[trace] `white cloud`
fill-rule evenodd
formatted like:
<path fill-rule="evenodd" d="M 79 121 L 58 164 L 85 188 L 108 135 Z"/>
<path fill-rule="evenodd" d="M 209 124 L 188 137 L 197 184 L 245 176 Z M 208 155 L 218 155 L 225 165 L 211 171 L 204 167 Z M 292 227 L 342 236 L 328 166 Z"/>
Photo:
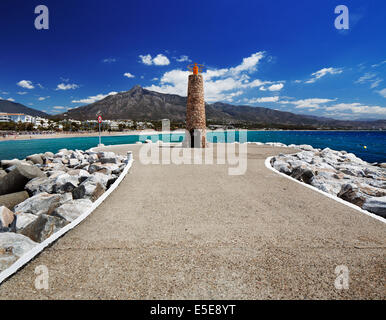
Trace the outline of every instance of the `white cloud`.
<path fill-rule="evenodd" d="M 26 92 L 17 92 L 17 94 L 22 95 L 24 95 L 28 93 Z"/>
<path fill-rule="evenodd" d="M 339 74 L 343 72 L 342 70 L 343 69 L 330 67 L 331 68 L 324 68 L 313 73 L 312 74 L 313 78 L 312 78 L 308 80 L 304 82 L 306 83 L 313 83 L 317 80 L 329 74 L 333 75 L 335 74 Z"/>
<path fill-rule="evenodd" d="M 43 101 L 51 97 L 49 96 L 45 97 L 39 97 L 38 99 L 39 101 Z"/>
<path fill-rule="evenodd" d="M 205 81 L 205 89 L 204 87 L 206 101 L 211 102 L 224 100 L 231 101 L 237 92 L 237 96 L 243 94 L 245 89 L 259 87 L 265 84 L 274 84 L 274 82 L 268 81 L 264 81 L 257 79 L 249 81 L 250 77 L 249 74 L 257 70 L 258 63 L 263 58 L 264 54 L 263 52 L 257 52 L 246 58 L 244 58 L 240 64 L 232 68 L 208 69 L 202 73 Z M 175 69 L 165 73 L 161 78 L 158 85 L 154 84 L 150 86 L 146 87 L 146 89 L 156 91 L 163 93 L 176 94 L 186 96 L 187 94 L 187 87 L 188 77 L 191 73 L 187 70 Z M 278 87 L 273 87 L 274 89 Z"/>
<path fill-rule="evenodd" d="M 167 57 L 162 54 L 158 54 L 153 60 L 153 64 L 155 65 L 159 65 L 161 66 L 165 65 L 169 65 L 170 63 L 169 59 Z"/>
<path fill-rule="evenodd" d="M 268 90 L 271 91 L 279 91 L 284 87 L 283 83 L 278 83 L 280 84 L 275 84 L 268 87 Z"/>
<path fill-rule="evenodd" d="M 55 106 L 51 108 L 53 108 L 54 109 L 59 110 L 68 109 L 66 107 L 60 106 Z"/>
<path fill-rule="evenodd" d="M 279 101 L 279 97 L 277 96 L 273 96 L 271 97 L 265 97 L 249 99 L 246 99 L 246 102 L 253 104 L 254 103 L 258 103 L 273 102 L 277 102 Z"/>
<path fill-rule="evenodd" d="M 27 80 L 22 80 L 18 82 L 17 85 L 24 88 L 29 89 L 34 89 L 34 87 L 31 81 Z"/>
<path fill-rule="evenodd" d="M 127 72 L 123 74 L 125 75 L 124 76 L 128 78 L 134 78 L 135 76 L 128 72 Z"/>
<path fill-rule="evenodd" d="M 179 62 L 191 62 L 191 61 L 187 55 L 182 55 L 178 58 L 176 58 L 176 61 Z"/>
<path fill-rule="evenodd" d="M 372 73 L 368 72 L 369 73 L 366 73 L 357 80 L 354 82 L 361 84 L 370 83 L 370 88 L 372 88 L 372 89 L 378 86 L 383 80 L 384 79 L 379 78 L 376 73 Z"/>
<path fill-rule="evenodd" d="M 159 54 L 153 58 L 151 58 L 153 57 L 149 54 L 145 55 L 140 55 L 141 62 L 146 65 L 154 65 L 152 64 L 159 66 L 169 65 L 170 63 L 169 59 L 164 55 L 163 54 Z"/>
<path fill-rule="evenodd" d="M 107 94 L 99 94 L 95 96 L 91 96 L 87 98 L 78 100 L 72 100 L 72 103 L 84 103 L 88 104 L 93 103 L 97 101 L 101 100 L 110 95 L 114 95 L 118 93 L 119 92 L 111 92 Z"/>
<path fill-rule="evenodd" d="M 113 63 L 117 61 L 115 58 L 106 58 L 101 61 L 104 63 Z"/>
<path fill-rule="evenodd" d="M 250 57 L 244 58 L 241 64 L 235 67 L 230 69 L 231 73 L 238 74 L 244 71 L 251 72 L 252 72 L 256 71 L 258 63 L 264 56 L 264 52 L 259 52 L 252 54 Z"/>
<path fill-rule="evenodd" d="M 341 103 L 332 106 L 326 107 L 325 110 L 330 111 L 350 111 L 355 114 L 369 114 L 386 115 L 386 107 L 376 106 L 370 106 L 364 105 L 360 103 Z"/>
<path fill-rule="evenodd" d="M 373 67 L 378 67 L 386 63 L 386 60 L 383 61 L 377 64 L 373 64 L 372 67 L 375 68 Z"/>
<path fill-rule="evenodd" d="M 385 98 L 386 98 L 386 88 L 383 89 L 377 92 L 379 93 L 379 94 Z"/>
<path fill-rule="evenodd" d="M 295 108 L 300 109 L 306 109 L 306 108 L 315 110 L 320 108 L 320 105 L 329 102 L 336 100 L 337 99 L 327 99 L 315 98 L 312 98 L 308 99 L 303 99 L 292 101 L 285 100 L 281 101 L 280 102 L 280 103 L 285 104 L 291 104 L 295 105 Z"/>
<path fill-rule="evenodd" d="M 146 54 L 148 55 L 142 55 L 138 56 L 140 57 L 142 63 L 146 65 L 152 65 L 152 58 L 150 54 Z"/>
<path fill-rule="evenodd" d="M 8 98 L 7 100 L 12 102 L 16 101 L 12 98 Z"/>
<path fill-rule="evenodd" d="M 61 83 L 59 84 L 58 84 L 56 89 L 54 90 L 66 90 L 75 89 L 79 87 L 77 84 L 69 84 Z"/>

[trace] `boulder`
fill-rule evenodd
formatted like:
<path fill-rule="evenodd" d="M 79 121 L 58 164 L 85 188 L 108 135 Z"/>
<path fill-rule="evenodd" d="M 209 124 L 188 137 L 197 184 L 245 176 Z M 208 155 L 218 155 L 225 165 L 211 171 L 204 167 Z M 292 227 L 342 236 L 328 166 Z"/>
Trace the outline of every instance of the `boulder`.
<path fill-rule="evenodd" d="M 11 232 L 6 233 L 0 233 L 0 272 L 10 267 L 13 263 L 30 250 L 38 244 L 27 237 L 23 235 Z"/>
<path fill-rule="evenodd" d="M 386 169 L 386 163 L 380 163 L 377 165 L 381 168 L 382 168 Z"/>
<path fill-rule="evenodd" d="M 363 205 L 363 209 L 381 216 L 385 218 L 386 218 L 386 196 L 382 196 L 384 197 L 373 197 L 366 199 L 366 200 Z"/>
<path fill-rule="evenodd" d="M 4 206 L 0 206 L 0 232 L 16 232 L 16 219 L 14 213 L 6 207 Z"/>
<path fill-rule="evenodd" d="M 94 184 L 90 182 L 85 182 L 80 185 L 80 186 L 73 190 L 72 195 L 74 200 L 75 199 L 85 199 L 83 198 L 89 199 L 93 202 L 97 200 L 105 191 L 105 188 L 99 183 Z"/>
<path fill-rule="evenodd" d="M 317 175 L 316 175 L 311 179 L 310 184 L 313 186 L 323 191 L 333 195 L 337 195 L 340 191 L 343 183 L 339 180 L 329 180 L 321 176 Z"/>
<path fill-rule="evenodd" d="M 27 160 L 31 161 L 35 164 L 43 164 L 44 162 L 41 154 L 32 154 L 34 155 L 27 156 L 26 159 Z"/>
<path fill-rule="evenodd" d="M 87 179 L 90 175 L 90 173 L 88 171 L 80 169 L 72 169 L 68 171 L 67 170 L 67 175 L 68 174 L 72 176 L 77 176 L 80 182 L 82 182 Z"/>
<path fill-rule="evenodd" d="M 302 150 L 315 152 L 318 150 L 314 149 L 311 145 L 301 144 L 303 145 L 299 145 L 296 147 Z"/>
<path fill-rule="evenodd" d="M 82 214 L 88 210 L 92 205 L 92 204 L 91 200 L 87 199 L 78 199 L 76 200 L 68 201 L 56 209 L 52 215 L 57 216 L 68 221 L 69 222 L 71 222 L 77 218 Z"/>
<path fill-rule="evenodd" d="M 290 176 L 298 180 L 306 183 L 309 184 L 311 183 L 311 179 L 313 178 L 315 174 L 312 170 L 307 167 L 303 165 L 302 166 L 296 167 L 292 172 Z"/>
<path fill-rule="evenodd" d="M 358 187 L 354 184 L 346 184 L 342 185 L 341 189 L 337 196 L 343 199 L 360 207 L 362 207 L 366 199 L 364 195 L 360 192 Z"/>
<path fill-rule="evenodd" d="M 32 222 L 26 226 L 18 232 L 28 237 L 32 240 L 39 243 L 43 241 L 67 224 L 69 222 L 56 216 L 50 216 L 45 214 L 41 214 Z"/>
<path fill-rule="evenodd" d="M 109 158 L 102 158 L 101 157 L 100 162 L 103 164 L 112 163 L 110 164 L 115 164 L 119 163 L 119 160 L 115 157 L 111 157 Z"/>
<path fill-rule="evenodd" d="M 79 182 L 79 177 L 70 175 L 67 173 L 61 175 L 56 178 L 54 187 L 53 189 L 55 193 L 60 193 L 71 192 L 78 186 Z"/>
<path fill-rule="evenodd" d="M 282 160 L 277 160 L 273 162 L 273 167 L 280 172 L 287 174 L 290 174 L 291 172 L 290 167 L 288 163 Z"/>
<path fill-rule="evenodd" d="M 95 185 L 98 183 L 100 183 L 103 187 L 107 189 L 107 186 L 111 177 L 101 173 L 97 172 L 95 173 L 94 173 L 87 178 L 83 183 L 90 182 L 90 183 Z"/>
<path fill-rule="evenodd" d="M 14 211 L 16 214 L 20 212 L 30 213 L 35 215 L 46 214 L 50 214 L 58 207 L 64 202 L 66 202 L 68 198 L 63 195 L 57 194 L 49 194 L 44 192 L 36 195 L 26 200 L 14 207 Z"/>
<path fill-rule="evenodd" d="M 25 185 L 25 189 L 31 196 L 43 192 L 50 193 L 54 193 L 55 179 L 51 177 L 47 178 L 48 177 L 44 177 L 42 178 L 35 178 L 31 180 Z"/>
<path fill-rule="evenodd" d="M 22 212 L 15 215 L 16 217 L 16 232 L 24 228 L 38 218 L 39 216 L 30 213 L 26 213 Z"/>
<path fill-rule="evenodd" d="M 28 181 L 32 180 L 33 178 L 40 177 L 46 177 L 43 171 L 35 166 L 25 165 L 17 165 L 16 168 L 9 173 L 5 176 L 0 179 L 0 195 L 12 193 L 23 190 Z"/>
<path fill-rule="evenodd" d="M 69 159 L 69 167 L 74 167 L 78 165 L 80 164 L 78 163 L 80 163 L 78 159 L 74 158 L 70 158 L 72 159 Z"/>
<path fill-rule="evenodd" d="M 1 160 L 1 166 L 4 170 L 5 169 L 12 166 L 17 165 L 23 164 L 27 164 L 26 161 L 18 160 L 20 159 L 14 159 L 10 160 Z"/>
<path fill-rule="evenodd" d="M 105 152 L 101 151 L 97 153 L 97 154 L 99 158 L 99 159 L 104 158 L 115 158 L 116 156 L 114 152 Z"/>
<path fill-rule="evenodd" d="M 3 176 L 7 175 L 7 172 L 4 170 L 0 169 L 0 178 L 5 177 Z"/>
<path fill-rule="evenodd" d="M 8 208 L 13 208 L 18 204 L 29 198 L 29 196 L 27 192 L 25 191 L 19 191 L 21 192 L 17 192 L 0 196 L 0 206 L 4 206 Z"/>
<path fill-rule="evenodd" d="M 43 157 L 48 158 L 54 158 L 54 153 L 50 152 L 45 152 L 43 155 Z"/>

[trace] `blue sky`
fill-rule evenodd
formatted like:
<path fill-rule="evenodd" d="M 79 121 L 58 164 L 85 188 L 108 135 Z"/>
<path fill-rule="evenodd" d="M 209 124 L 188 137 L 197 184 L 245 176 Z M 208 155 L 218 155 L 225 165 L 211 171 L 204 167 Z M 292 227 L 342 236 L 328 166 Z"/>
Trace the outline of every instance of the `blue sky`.
<path fill-rule="evenodd" d="M 279 110 L 344 119 L 386 119 L 386 40 L 385 1 L 357 0 L 332 1 L 328 0 L 234 1 L 188 1 L 70 0 L 63 1 L 47 0 L 0 0 L 0 97 L 51 113 L 57 113 L 95 101 L 109 94 L 128 90 L 136 84 L 156 91 L 186 95 L 187 75 L 186 65 L 194 61 L 205 65 L 205 93 L 207 102 L 222 101 L 240 105 L 261 106 Z M 49 30 L 37 30 L 34 25 L 36 5 L 46 5 L 49 10 Z M 335 29 L 335 6 L 345 4 L 349 10 L 349 30 Z"/>

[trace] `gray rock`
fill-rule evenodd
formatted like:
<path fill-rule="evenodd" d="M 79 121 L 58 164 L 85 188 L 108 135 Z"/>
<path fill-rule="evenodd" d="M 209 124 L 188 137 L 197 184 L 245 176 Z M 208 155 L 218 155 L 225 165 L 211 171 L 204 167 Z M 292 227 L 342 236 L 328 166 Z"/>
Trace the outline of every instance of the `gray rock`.
<path fill-rule="evenodd" d="M 315 152 L 318 150 L 314 149 L 311 145 L 301 144 L 303 145 L 299 145 L 296 147 L 302 150 Z"/>
<path fill-rule="evenodd" d="M 11 232 L 6 233 L 0 233 L 0 271 L 4 270 L 11 266 L 14 262 L 38 244 L 24 235 L 18 234 Z"/>
<path fill-rule="evenodd" d="M 55 181 L 54 190 L 55 193 L 59 193 L 72 192 L 79 184 L 79 178 L 76 176 L 69 175 L 68 172 L 57 177 Z"/>
<path fill-rule="evenodd" d="M 14 207 L 14 211 L 16 214 L 20 212 L 30 213 L 35 215 L 46 214 L 51 214 L 56 208 L 62 204 L 64 196 L 59 194 L 49 194 L 44 192 L 36 195 L 26 200 Z"/>
<path fill-rule="evenodd" d="M 292 177 L 298 180 L 306 183 L 309 184 L 311 183 L 311 179 L 313 178 L 315 174 L 312 170 L 307 167 L 302 165 L 302 166 L 297 167 L 292 171 L 291 176 Z"/>
<path fill-rule="evenodd" d="M 366 200 L 363 205 L 363 209 L 381 216 L 385 218 L 386 218 L 386 196 L 382 197 L 373 197 L 366 199 Z"/>
<path fill-rule="evenodd" d="M 94 184 L 90 182 L 85 182 L 80 185 L 80 186 L 73 190 L 72 195 L 74 200 L 75 199 L 89 199 L 94 202 L 95 201 L 105 192 L 105 188 L 99 183 Z"/>
<path fill-rule="evenodd" d="M 31 223 L 36 220 L 39 216 L 30 213 L 26 213 L 22 212 L 17 214 L 16 215 L 16 232 L 24 228 Z"/>
<path fill-rule="evenodd" d="M 51 177 L 49 178 L 45 177 L 43 178 L 35 178 L 31 180 L 25 185 L 25 189 L 31 196 L 43 192 L 50 193 L 54 193 L 55 179 Z"/>
<path fill-rule="evenodd" d="M 100 162 L 103 164 L 112 163 L 110 164 L 115 164 L 119 163 L 119 161 L 116 157 L 112 157 L 110 158 L 104 158 L 100 159 Z"/>
<path fill-rule="evenodd" d="M 44 162 L 41 154 L 32 154 L 34 155 L 27 156 L 26 160 L 30 160 L 31 161 L 35 164 L 43 164 Z"/>
<path fill-rule="evenodd" d="M 51 216 L 44 214 L 40 214 L 38 218 L 18 232 L 28 237 L 32 240 L 39 243 L 43 241 L 59 230 L 69 222 L 56 216 Z"/>
<path fill-rule="evenodd" d="M 340 191 L 337 195 L 339 197 L 360 207 L 362 207 L 366 199 L 366 197 L 360 192 L 358 187 L 354 184 L 343 184 Z"/>
<path fill-rule="evenodd" d="M 78 163 L 80 163 L 78 159 L 74 158 L 70 158 L 72 159 L 69 159 L 69 167 L 74 167 L 78 165 L 80 164 Z"/>
<path fill-rule="evenodd" d="M 323 191 L 333 195 L 337 195 L 340 192 L 343 182 L 335 180 L 328 180 L 321 176 L 317 175 L 311 179 L 310 184 L 315 187 Z"/>
<path fill-rule="evenodd" d="M 16 230 L 16 219 L 14 213 L 4 206 L 0 206 L 0 232 L 15 232 Z"/>
<path fill-rule="evenodd" d="M 0 169 L 0 178 L 5 177 L 3 176 L 7 175 L 7 172 L 4 170 Z"/>
<path fill-rule="evenodd" d="M 386 169 L 386 163 L 380 163 L 377 165 L 381 168 L 382 168 Z"/>
<path fill-rule="evenodd" d="M 27 164 L 26 161 L 18 160 L 20 159 L 13 159 L 11 160 L 1 160 L 1 166 L 4 170 L 5 169 L 12 166 L 22 164 Z"/>
<path fill-rule="evenodd" d="M 282 160 L 277 160 L 273 162 L 273 167 L 280 172 L 287 174 L 290 174 L 291 172 L 290 167 L 288 163 Z"/>
<path fill-rule="evenodd" d="M 27 192 L 25 191 L 19 191 L 21 192 L 17 192 L 0 196 L 0 206 L 4 206 L 8 208 L 13 208 L 18 204 L 29 198 L 29 196 Z"/>
<path fill-rule="evenodd" d="M 65 203 L 56 209 L 52 215 L 57 216 L 71 222 L 77 218 L 82 214 L 88 210 L 92 205 L 92 202 L 88 199 L 80 199 L 76 200 L 73 200 Z"/>
<path fill-rule="evenodd" d="M 32 180 L 33 178 L 40 177 L 46 177 L 43 171 L 38 168 L 34 166 L 26 165 L 17 165 L 16 169 L 15 169 L 0 179 L 0 195 L 12 193 L 23 190 L 28 181 Z"/>
<path fill-rule="evenodd" d="M 51 152 L 46 152 L 42 155 L 46 158 L 54 158 L 54 154 Z"/>

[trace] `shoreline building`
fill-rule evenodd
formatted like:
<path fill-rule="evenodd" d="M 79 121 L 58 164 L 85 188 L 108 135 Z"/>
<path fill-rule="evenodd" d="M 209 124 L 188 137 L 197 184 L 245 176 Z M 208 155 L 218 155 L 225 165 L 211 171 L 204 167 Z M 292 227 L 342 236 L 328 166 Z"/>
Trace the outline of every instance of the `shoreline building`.
<path fill-rule="evenodd" d="M 204 83 L 202 73 L 203 66 L 196 63 L 193 65 L 189 65 L 188 69 L 194 73 L 190 74 L 188 80 L 187 106 L 186 113 L 186 133 L 185 146 L 193 148 L 206 148 L 206 120 L 205 111 L 204 88 Z"/>

